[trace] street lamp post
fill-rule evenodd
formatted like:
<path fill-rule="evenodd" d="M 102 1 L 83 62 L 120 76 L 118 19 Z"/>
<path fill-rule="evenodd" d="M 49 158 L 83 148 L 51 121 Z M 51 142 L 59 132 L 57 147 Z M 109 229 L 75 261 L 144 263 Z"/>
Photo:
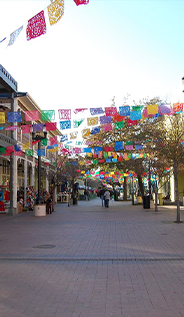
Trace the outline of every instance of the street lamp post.
<path fill-rule="evenodd" d="M 42 156 L 38 155 L 38 196 L 36 202 L 38 205 L 41 204 L 41 157 Z M 39 135 L 35 135 L 35 132 L 32 132 L 32 140 L 37 141 L 39 141 L 38 144 L 38 152 L 41 148 L 40 141 L 44 139 L 47 137 L 47 132 L 44 132 L 44 136 Z"/>

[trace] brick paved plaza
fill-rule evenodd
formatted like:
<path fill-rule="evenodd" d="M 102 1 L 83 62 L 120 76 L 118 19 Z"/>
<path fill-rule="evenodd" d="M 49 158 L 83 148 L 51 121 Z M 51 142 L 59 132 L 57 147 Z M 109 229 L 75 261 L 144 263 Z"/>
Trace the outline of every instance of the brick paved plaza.
<path fill-rule="evenodd" d="M 110 209 L 101 208 L 101 202 L 98 198 L 90 201 L 79 201 L 78 205 L 69 207 L 65 204 L 57 204 L 54 214 L 36 218 L 32 212 L 21 214 L 14 216 L 0 215 L 0 241 L 1 245 L 0 258 L 0 317 L 122 317 L 179 317 L 184 316 L 184 223 L 178 224 L 173 222 L 176 218 L 176 212 L 175 207 L 160 207 L 157 214 L 152 210 L 144 210 L 141 205 L 132 206 L 130 202 L 118 202 L 110 201 Z M 184 212 L 182 209 L 181 214 L 182 221 L 184 218 Z"/>

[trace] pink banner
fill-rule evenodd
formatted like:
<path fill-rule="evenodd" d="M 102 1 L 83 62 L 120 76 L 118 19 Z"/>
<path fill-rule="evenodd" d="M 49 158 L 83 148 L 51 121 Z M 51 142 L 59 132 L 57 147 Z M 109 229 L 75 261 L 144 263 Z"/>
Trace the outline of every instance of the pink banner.
<path fill-rule="evenodd" d="M 59 109 L 58 111 L 59 115 L 59 119 L 62 120 L 70 120 L 71 118 L 71 109 Z"/>
<path fill-rule="evenodd" d="M 31 133 L 32 131 L 32 125 L 22 125 L 21 127 L 22 133 Z"/>
<path fill-rule="evenodd" d="M 88 108 L 78 108 L 72 111 L 76 114 L 80 112 L 85 112 L 83 111 L 88 110 Z"/>
<path fill-rule="evenodd" d="M 127 124 L 128 126 L 137 125 L 137 120 L 133 120 L 127 119 Z"/>
<path fill-rule="evenodd" d="M 35 121 L 39 120 L 39 115 L 38 111 L 25 111 L 25 120 L 28 121 Z"/>
<path fill-rule="evenodd" d="M 57 143 L 57 136 L 53 137 L 49 139 L 50 143 L 50 145 L 58 144 Z"/>
<path fill-rule="evenodd" d="M 40 36 L 46 33 L 46 23 L 43 9 L 42 11 L 29 20 L 28 23 L 26 30 L 27 39 L 28 41 L 35 38 Z"/>
<path fill-rule="evenodd" d="M 84 4 L 85 5 L 89 3 L 89 0 L 74 0 L 74 1 L 78 7 L 78 5 L 80 5 Z"/>
<path fill-rule="evenodd" d="M 109 124 L 105 124 L 102 126 L 103 132 L 107 132 L 112 130 L 112 124 L 111 123 Z"/>
<path fill-rule="evenodd" d="M 115 107 L 106 107 L 105 110 L 106 116 L 113 116 L 117 114 L 117 108 Z"/>
<path fill-rule="evenodd" d="M 53 131 L 57 129 L 57 122 L 52 122 L 54 123 L 46 123 L 46 131 Z"/>
<path fill-rule="evenodd" d="M 107 152 L 111 152 L 115 149 L 112 147 L 104 147 L 104 151 Z"/>
<path fill-rule="evenodd" d="M 5 128 L 5 130 L 9 130 L 14 131 L 19 127 L 17 126 L 7 126 L 9 127 Z"/>
<path fill-rule="evenodd" d="M 10 154 L 14 151 L 14 149 L 13 145 L 11 146 L 6 147 L 6 152 Z"/>
<path fill-rule="evenodd" d="M 23 151 L 18 151 L 14 150 L 14 155 L 17 156 L 22 156 L 23 155 Z"/>

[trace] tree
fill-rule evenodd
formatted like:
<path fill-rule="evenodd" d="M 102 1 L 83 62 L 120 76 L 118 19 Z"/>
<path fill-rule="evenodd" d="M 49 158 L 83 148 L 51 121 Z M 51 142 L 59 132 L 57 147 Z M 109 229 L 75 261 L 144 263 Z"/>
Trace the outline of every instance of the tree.
<path fill-rule="evenodd" d="M 177 207 L 177 216 L 176 221 L 180 223 L 180 208 L 178 184 L 178 171 L 184 163 L 184 148 L 182 142 L 184 138 L 183 113 L 177 113 L 180 107 L 174 106 L 168 111 L 170 115 L 147 115 L 146 117 L 144 110 L 148 110 L 148 106 L 153 107 L 154 105 L 167 108 L 158 97 L 150 100 L 143 100 L 139 106 L 133 106 L 132 110 L 136 111 L 141 109 L 143 114 L 143 120 L 138 120 L 136 125 L 128 125 L 127 120 L 118 127 L 118 116 L 113 116 L 113 126 L 111 131 L 103 132 L 102 128 L 100 133 L 90 137 L 91 147 L 98 146 L 100 142 L 105 146 L 111 146 L 115 148 L 116 141 L 123 141 L 125 145 L 128 142 L 142 144 L 143 148 L 140 152 L 145 155 L 140 160 L 132 159 L 132 155 L 133 151 L 129 151 L 130 160 L 124 160 L 120 163 L 114 164 L 114 169 L 118 169 L 120 168 L 125 171 L 128 169 L 134 170 L 139 181 L 139 187 L 143 196 L 144 192 L 144 188 L 142 182 L 142 174 L 147 171 L 149 178 L 149 191 L 151 194 L 151 184 L 150 180 L 151 176 L 151 172 L 160 177 L 162 177 L 164 172 L 164 167 L 170 167 L 173 172 L 175 181 L 175 187 Z M 112 164 L 108 164 L 106 163 L 97 165 L 105 168 L 111 168 Z M 124 153 L 126 149 L 122 148 L 118 153 Z"/>
<path fill-rule="evenodd" d="M 58 174 L 58 180 L 61 181 L 68 182 L 69 186 L 72 190 L 73 198 L 73 203 L 75 204 L 77 203 L 78 189 L 77 183 L 76 183 L 79 176 L 80 168 L 79 161 L 79 157 L 71 158 L 66 155 L 63 156 L 59 156 L 58 159 L 58 165 L 59 169 Z"/>
<path fill-rule="evenodd" d="M 144 124 L 143 123 L 139 131 L 139 138 L 143 139 L 143 135 L 146 142 L 146 151 L 153 154 L 152 155 L 156 158 L 158 162 L 165 162 L 166 166 L 170 166 L 173 170 L 174 177 L 175 181 L 175 189 L 177 208 L 177 213 L 176 222 L 180 222 L 180 206 L 178 184 L 178 171 L 184 163 L 184 148 L 182 144 L 184 137 L 183 113 L 175 113 L 169 116 L 163 116 L 156 118 L 148 118 Z"/>

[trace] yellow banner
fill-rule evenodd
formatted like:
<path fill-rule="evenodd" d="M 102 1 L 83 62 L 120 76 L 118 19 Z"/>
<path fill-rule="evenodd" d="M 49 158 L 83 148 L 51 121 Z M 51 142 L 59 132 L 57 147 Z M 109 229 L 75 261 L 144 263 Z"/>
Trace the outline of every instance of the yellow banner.
<path fill-rule="evenodd" d="M 156 104 L 152 105 L 147 105 L 147 109 L 148 115 L 154 115 L 158 113 L 158 105 Z"/>
<path fill-rule="evenodd" d="M 22 146 L 23 151 L 24 150 L 28 150 L 29 148 L 29 142 L 26 143 L 25 142 Z"/>
<path fill-rule="evenodd" d="M 82 136 L 83 138 L 87 138 L 90 134 L 90 129 L 85 129 L 83 130 L 82 131 Z"/>
<path fill-rule="evenodd" d="M 48 11 L 49 21 L 51 26 L 59 21 L 62 16 L 64 13 L 64 0 L 55 0 L 52 4 L 47 7 Z"/>
<path fill-rule="evenodd" d="M 87 125 L 89 126 L 93 126 L 98 124 L 98 117 L 90 117 L 92 118 L 87 118 Z"/>
<path fill-rule="evenodd" d="M 4 124 L 5 122 L 5 113 L 4 112 L 0 112 L 0 123 Z"/>

